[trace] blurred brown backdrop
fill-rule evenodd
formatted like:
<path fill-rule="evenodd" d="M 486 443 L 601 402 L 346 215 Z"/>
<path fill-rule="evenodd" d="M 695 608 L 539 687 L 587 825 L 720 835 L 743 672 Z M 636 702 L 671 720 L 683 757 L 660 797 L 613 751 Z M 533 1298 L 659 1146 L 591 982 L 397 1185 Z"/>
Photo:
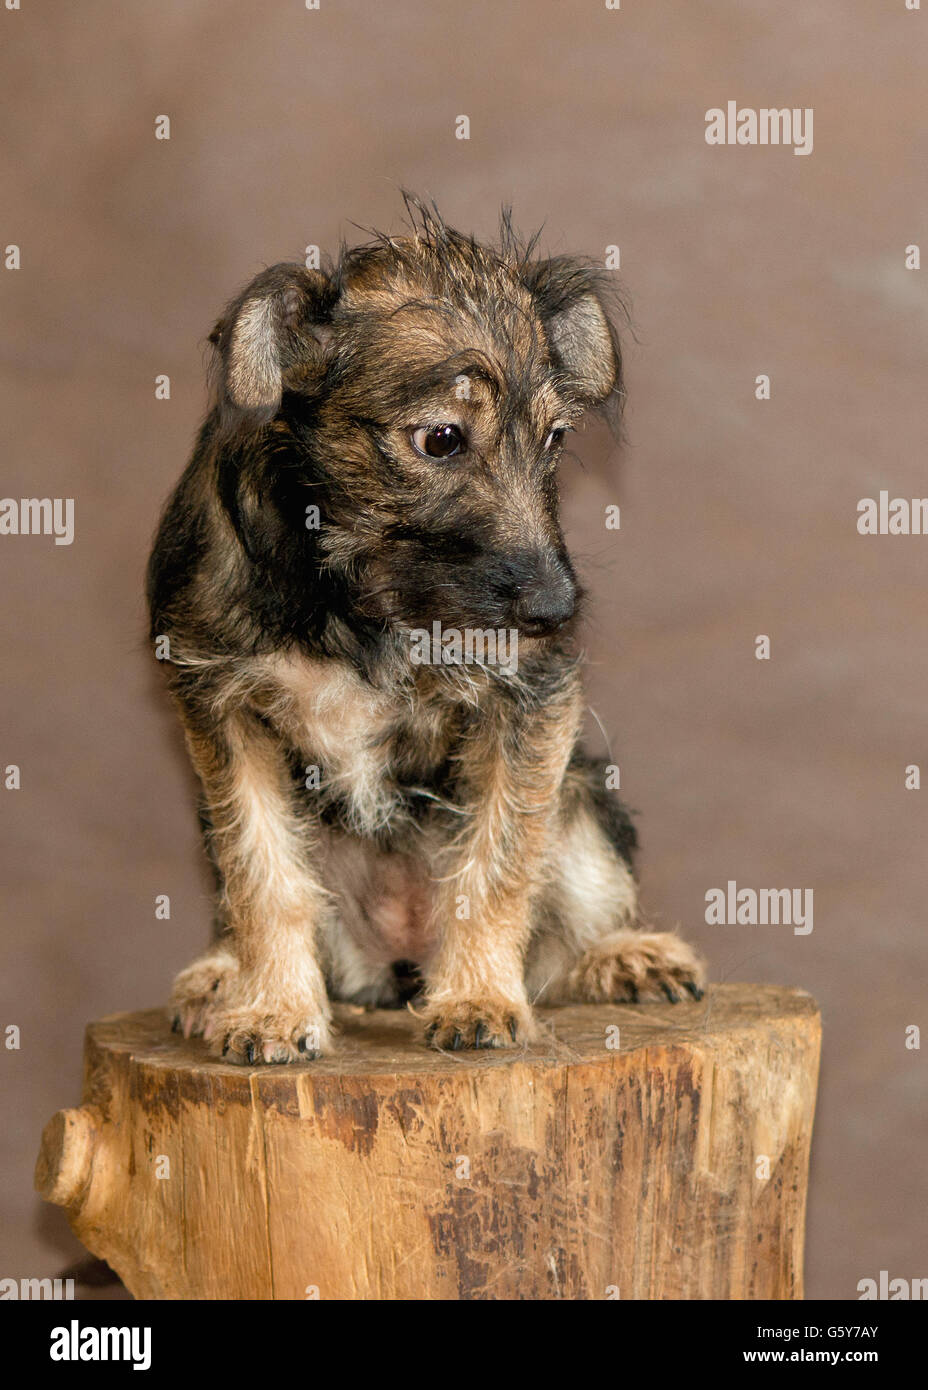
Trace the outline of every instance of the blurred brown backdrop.
<path fill-rule="evenodd" d="M 313 12 L 299 0 L 177 0 L 49 6 L 25 0 L 21 12 L 1 11 L 3 118 L 1 243 L 21 246 L 22 269 L 2 272 L 3 496 L 74 497 L 77 537 L 69 548 L 42 537 L 2 537 L 2 763 L 22 766 L 22 790 L 2 791 L 2 1024 L 21 1027 L 21 1050 L 3 1050 L 1 1276 L 51 1276 L 78 1252 L 61 1217 L 31 1195 L 31 1172 L 42 1124 L 79 1095 L 82 1025 L 94 1016 L 156 1003 L 208 934 L 208 897 L 181 743 L 143 639 L 142 571 L 159 507 L 183 465 L 203 407 L 204 338 L 225 298 L 264 264 L 362 237 L 350 224 L 398 227 L 401 184 L 435 197 L 449 220 L 485 236 L 506 201 L 525 230 L 544 222 L 546 249 L 603 253 L 618 244 L 638 337 L 628 344 L 629 445 L 619 454 L 592 428 L 564 470 L 567 526 L 591 589 L 589 692 L 641 822 L 644 902 L 660 922 L 681 924 L 710 953 L 715 977 L 801 984 L 821 1001 L 826 1033 L 810 1198 L 807 1293 L 853 1299 L 861 1277 L 926 1277 L 926 1052 L 905 1049 L 905 1026 L 926 1023 L 926 791 L 904 790 L 905 765 L 928 765 L 925 718 L 927 537 L 858 537 L 855 504 L 864 495 L 924 495 L 926 272 L 905 270 L 904 247 L 928 240 L 925 222 L 925 14 L 870 0 L 624 2 L 616 12 L 599 1 L 326 0 Z M 706 146 L 704 112 L 731 99 L 747 106 L 814 107 L 814 151 Z M 732 878 L 742 885 L 814 888 L 814 929 L 706 926 L 704 892 Z M 172 920 L 155 921 L 155 894 L 171 895 Z M 772 637 L 772 661 L 754 660 L 756 634 Z M 621 531 L 605 531 L 606 504 L 621 503 Z M 771 376 L 772 400 L 754 400 L 756 374 Z M 157 373 L 170 374 L 172 400 L 155 401 Z M 171 116 L 171 141 L 154 140 L 155 117 Z M 454 138 L 457 115 L 470 116 L 471 140 Z"/>

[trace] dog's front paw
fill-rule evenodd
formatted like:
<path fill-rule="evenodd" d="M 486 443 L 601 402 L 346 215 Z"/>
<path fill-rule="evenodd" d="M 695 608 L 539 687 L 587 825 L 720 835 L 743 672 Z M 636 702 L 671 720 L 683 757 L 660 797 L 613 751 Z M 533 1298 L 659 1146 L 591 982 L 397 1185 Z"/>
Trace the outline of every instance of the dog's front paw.
<path fill-rule="evenodd" d="M 511 1047 L 528 1043 L 535 1038 L 537 1031 L 531 1011 L 526 1004 L 503 1000 L 476 999 L 443 1003 L 427 1009 L 425 1016 L 426 1026 L 425 1037 L 430 1046 L 438 1050 L 485 1049 Z"/>
<path fill-rule="evenodd" d="M 664 998 L 677 1004 L 688 997 L 698 1000 L 703 997 L 706 980 L 705 965 L 695 950 L 675 934 L 629 930 L 616 933 L 598 943 L 584 954 L 569 975 L 569 991 L 572 998 L 586 1002 L 636 1002 L 644 998 Z"/>
<path fill-rule="evenodd" d="M 329 1050 L 331 1043 L 329 1021 L 325 1016 L 298 1011 L 272 1011 L 255 1006 L 219 1009 L 213 1017 L 210 1035 L 211 1050 L 215 1056 L 243 1065 L 287 1063 L 312 1060 Z"/>
<path fill-rule="evenodd" d="M 208 1039 L 211 1035 L 214 1016 L 223 1003 L 238 974 L 238 961 L 226 947 L 215 947 L 178 974 L 174 982 L 169 1009 L 173 1031 L 182 1033 L 185 1038 L 201 1035 Z"/>

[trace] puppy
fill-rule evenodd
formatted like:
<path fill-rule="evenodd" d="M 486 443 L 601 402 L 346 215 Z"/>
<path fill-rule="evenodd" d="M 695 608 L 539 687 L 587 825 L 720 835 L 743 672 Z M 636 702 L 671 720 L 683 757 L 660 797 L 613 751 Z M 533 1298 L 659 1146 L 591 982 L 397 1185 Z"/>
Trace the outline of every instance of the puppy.
<path fill-rule="evenodd" d="M 174 1027 L 208 1038 L 213 1052 L 239 1062 L 285 1062 L 324 1053 L 331 1046 L 330 999 L 394 1007 L 412 999 L 430 1045 L 442 1049 L 507 1047 L 536 1037 L 532 1002 L 700 998 L 705 967 L 678 936 L 640 929 L 632 864 L 637 835 L 625 809 L 606 788 L 606 769 L 577 746 L 583 704 L 574 633 L 579 588 L 558 520 L 557 465 L 566 435 L 587 408 L 614 409 L 622 399 L 620 350 L 605 307 L 602 275 L 578 258 L 541 259 L 504 224 L 499 247 L 480 245 L 413 201 L 411 234 L 346 250 L 327 272 L 284 263 L 262 273 L 232 302 L 215 329 L 215 397 L 188 467 L 164 512 L 148 570 L 151 637 L 165 664 L 203 794 L 202 819 L 219 886 L 216 942 L 174 983 Z"/>

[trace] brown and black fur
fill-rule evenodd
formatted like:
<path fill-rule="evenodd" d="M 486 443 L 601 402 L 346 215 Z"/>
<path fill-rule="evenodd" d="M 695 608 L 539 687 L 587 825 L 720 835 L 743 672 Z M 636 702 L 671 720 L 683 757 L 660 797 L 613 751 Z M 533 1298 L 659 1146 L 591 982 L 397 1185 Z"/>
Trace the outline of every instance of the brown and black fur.
<path fill-rule="evenodd" d="M 411 234 L 345 251 L 327 272 L 280 264 L 257 276 L 214 329 L 216 396 L 187 469 L 166 509 L 149 566 L 150 635 L 170 640 L 170 683 L 203 792 L 203 818 L 220 885 L 217 941 L 174 984 L 176 1026 L 207 1037 L 214 1051 L 240 1061 L 285 1061 L 326 1051 L 330 1044 L 329 999 L 395 1006 L 410 998 L 434 1047 L 507 1046 L 534 1037 L 532 1002 L 700 996 L 704 967 L 678 936 L 640 929 L 632 862 L 636 834 L 624 807 L 605 790 L 604 768 L 577 747 L 583 699 L 574 636 L 579 589 L 558 521 L 556 469 L 563 433 L 590 407 L 616 411 L 622 396 L 620 351 L 605 308 L 602 275 L 578 259 L 541 259 L 504 224 L 499 247 L 484 247 L 448 228 L 434 211 L 413 202 Z M 518 671 L 483 665 L 413 665 L 409 630 L 442 628 L 519 630 Z M 422 457 L 412 438 L 429 446 L 456 427 L 464 448 L 451 458 Z"/>

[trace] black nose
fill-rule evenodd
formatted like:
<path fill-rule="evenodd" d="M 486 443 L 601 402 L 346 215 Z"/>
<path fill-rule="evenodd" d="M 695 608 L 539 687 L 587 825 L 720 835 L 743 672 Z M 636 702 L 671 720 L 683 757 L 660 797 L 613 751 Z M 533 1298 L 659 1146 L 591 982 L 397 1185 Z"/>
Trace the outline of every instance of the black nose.
<path fill-rule="evenodd" d="M 574 615 L 577 593 L 573 578 L 560 564 L 547 570 L 537 578 L 521 586 L 514 604 L 514 616 L 517 627 L 527 635 L 543 635 L 553 632 Z"/>

